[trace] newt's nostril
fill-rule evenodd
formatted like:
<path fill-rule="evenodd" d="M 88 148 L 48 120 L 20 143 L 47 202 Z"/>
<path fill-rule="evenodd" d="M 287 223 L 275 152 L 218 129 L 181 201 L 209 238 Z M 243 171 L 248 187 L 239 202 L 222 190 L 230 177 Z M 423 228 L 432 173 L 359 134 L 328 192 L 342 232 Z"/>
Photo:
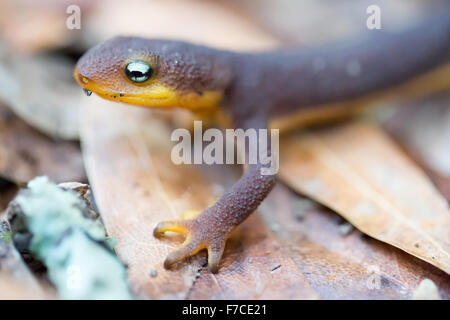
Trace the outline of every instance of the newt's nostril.
<path fill-rule="evenodd" d="M 78 74 L 78 78 L 81 83 L 86 84 L 89 82 L 89 79 L 82 75 L 83 74 Z"/>

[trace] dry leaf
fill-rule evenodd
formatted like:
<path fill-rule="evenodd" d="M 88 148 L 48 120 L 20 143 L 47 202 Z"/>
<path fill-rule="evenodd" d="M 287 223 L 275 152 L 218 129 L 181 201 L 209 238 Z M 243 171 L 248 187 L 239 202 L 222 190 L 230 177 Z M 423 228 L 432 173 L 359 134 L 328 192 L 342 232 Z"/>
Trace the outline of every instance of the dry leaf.
<path fill-rule="evenodd" d="M 288 255 L 283 252 L 279 241 L 267 228 L 258 213 L 254 213 L 249 219 L 240 226 L 229 240 L 221 264 L 221 268 L 219 274 L 212 274 L 204 268 L 199 277 L 193 285 L 187 297 L 189 299 L 238 299 L 242 300 L 255 299 L 318 299 L 319 295 L 311 286 L 306 277 Z"/>
<path fill-rule="evenodd" d="M 450 177 L 450 110 L 449 106 L 450 100 L 450 95 L 447 91 L 425 99 L 419 100 L 396 110 L 393 116 L 384 122 L 384 127 L 406 148 L 426 163 L 426 167 L 431 169 L 443 176 Z"/>
<path fill-rule="evenodd" d="M 180 236 L 157 239 L 152 236 L 153 227 L 160 221 L 181 218 L 183 212 L 189 210 L 201 210 L 214 203 L 224 186 L 218 185 L 234 176 L 222 165 L 213 173 L 195 166 L 175 166 L 170 159 L 171 143 L 170 138 L 171 128 L 153 116 L 151 110 L 126 107 L 93 97 L 85 106 L 82 131 L 83 150 L 89 178 L 108 233 L 117 239 L 116 253 L 128 266 L 129 279 L 135 292 L 153 298 L 207 298 L 216 297 L 228 299 L 245 298 L 286 298 L 309 299 L 318 297 L 290 258 L 279 251 L 279 245 L 257 216 L 244 224 L 236 233 L 226 250 L 219 275 L 212 275 L 208 272 L 197 273 L 205 263 L 204 256 L 197 256 L 182 263 L 173 271 L 163 269 L 163 262 L 167 254 L 180 245 Z M 280 270 L 270 270 L 275 263 L 281 264 Z M 210 175 L 220 175 L 221 180 L 209 179 Z M 151 277 L 152 272 L 158 276 Z"/>
<path fill-rule="evenodd" d="M 192 282 L 199 267 L 199 262 L 188 264 L 184 270 L 176 272 L 165 271 L 162 264 L 167 254 L 181 243 L 157 240 L 152 234 L 154 226 L 160 221 L 174 219 L 180 216 L 183 209 L 199 209 L 213 201 L 208 192 L 207 186 L 200 183 L 192 186 L 190 182 L 200 179 L 194 171 L 189 169 L 178 172 L 170 160 L 167 146 L 163 143 L 169 141 L 166 128 L 146 115 L 145 110 L 128 108 L 108 102 L 92 96 L 83 111 L 84 119 L 81 130 L 83 153 L 90 182 L 108 234 L 116 238 L 117 242 L 116 249 L 117 255 L 128 265 L 128 276 L 135 293 L 144 294 L 152 298 L 182 298 Z M 155 151 L 150 152 L 147 143 L 154 143 Z M 157 277 L 150 277 L 152 269 L 157 271 Z M 169 184 L 169 190 L 165 184 Z"/>
<path fill-rule="evenodd" d="M 417 101 L 396 110 L 393 115 L 384 122 L 383 126 L 400 144 L 405 150 L 426 172 L 447 200 L 450 201 L 450 108 L 448 108 L 450 97 L 448 93 L 442 93 L 429 98 Z"/>
<path fill-rule="evenodd" d="M 225 167 L 174 166 L 170 159 L 170 127 L 157 119 L 151 110 L 127 107 L 90 97 L 84 110 L 83 146 L 88 172 L 97 202 L 108 232 L 117 239 L 116 253 L 128 266 L 129 279 L 135 291 L 150 298 L 225 299 L 300 299 L 323 298 L 361 299 L 366 298 L 387 299 L 409 299 L 423 277 L 431 278 L 437 285 L 443 297 L 450 297 L 448 277 L 444 272 L 391 246 L 363 236 L 356 230 L 344 238 L 339 232 L 340 222 L 337 215 L 312 204 L 302 221 L 297 221 L 295 214 L 298 197 L 281 186 L 277 187 L 260 208 L 264 223 L 257 212 L 239 227 L 228 242 L 219 273 L 215 276 L 206 270 L 204 254 L 181 263 L 171 272 L 161 267 L 166 254 L 180 244 L 181 237 L 168 235 L 161 240 L 153 238 L 152 229 L 158 221 L 181 217 L 183 210 L 200 210 L 211 204 L 239 175 Z M 379 276 L 380 288 L 371 288 L 368 284 L 373 276 Z M 379 273 L 373 274 L 373 266 L 378 268 Z"/>
<path fill-rule="evenodd" d="M 450 263 L 448 239 L 450 239 L 450 216 L 447 202 L 435 189 L 429 180 L 398 148 L 377 126 L 365 123 L 350 124 L 290 137 L 281 143 L 280 166 L 280 176 L 289 186 L 331 208 L 343 216 L 364 233 L 395 246 L 434 265 L 450 274 Z"/>
<path fill-rule="evenodd" d="M 80 92 L 73 77 L 73 66 L 71 62 L 61 57 L 57 58 L 46 56 L 25 56 L 17 53 L 0 43 L 0 82 L 2 89 L 0 93 L 0 100 L 6 104 L 18 115 L 28 123 L 51 137 L 74 140 L 78 138 L 78 111 Z"/>
<path fill-rule="evenodd" d="M 24 183 L 39 175 L 47 175 L 52 180 L 56 182 L 73 181 L 85 181 L 85 174 L 80 149 L 78 143 L 54 140 L 44 135 L 33 128 L 20 119 L 7 108 L 0 104 L 0 175 L 16 183 Z"/>
<path fill-rule="evenodd" d="M 281 244 L 281 249 L 290 256 L 313 288 L 318 292 L 321 298 L 326 299 L 410 299 L 422 279 L 429 278 L 438 286 L 441 296 L 446 299 L 450 298 L 450 285 L 449 276 L 441 270 L 390 245 L 369 237 L 355 229 L 345 236 L 339 230 L 346 222 L 337 214 L 307 199 L 300 196 L 279 183 L 265 201 L 259 211 L 262 215 L 266 223 L 274 232 Z"/>

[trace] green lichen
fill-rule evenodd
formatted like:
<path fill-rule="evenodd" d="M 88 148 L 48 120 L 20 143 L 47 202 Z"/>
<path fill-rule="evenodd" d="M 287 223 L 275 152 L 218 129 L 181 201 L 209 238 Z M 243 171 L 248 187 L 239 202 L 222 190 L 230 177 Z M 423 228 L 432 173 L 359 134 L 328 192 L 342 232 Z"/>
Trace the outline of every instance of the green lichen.
<path fill-rule="evenodd" d="M 126 271 L 124 266 L 109 247 L 112 240 L 107 237 L 103 226 L 96 221 L 86 218 L 83 214 L 84 203 L 74 191 L 61 189 L 56 185 L 48 181 L 47 177 L 38 177 L 28 183 L 28 189 L 21 191 L 14 201 L 19 205 L 25 216 L 26 225 L 33 236 L 30 247 L 31 252 L 47 266 L 49 278 L 56 287 L 61 297 L 67 299 L 132 299 L 126 280 Z"/>
<path fill-rule="evenodd" d="M 1 239 L 6 243 L 7 243 L 11 242 L 12 238 L 12 233 L 9 231 L 7 231 L 1 234 L 0 235 Z"/>

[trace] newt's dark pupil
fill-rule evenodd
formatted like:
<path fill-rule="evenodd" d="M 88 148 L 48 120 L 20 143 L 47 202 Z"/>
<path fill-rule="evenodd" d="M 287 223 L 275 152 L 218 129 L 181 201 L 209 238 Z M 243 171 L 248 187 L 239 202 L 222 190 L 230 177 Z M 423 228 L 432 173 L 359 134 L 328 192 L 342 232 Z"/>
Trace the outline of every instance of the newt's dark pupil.
<path fill-rule="evenodd" d="M 153 70 L 150 65 L 145 62 L 141 61 L 133 61 L 129 63 L 128 64 L 125 69 L 126 76 L 132 81 L 137 83 L 141 83 L 146 81 L 152 76 L 153 72 Z"/>

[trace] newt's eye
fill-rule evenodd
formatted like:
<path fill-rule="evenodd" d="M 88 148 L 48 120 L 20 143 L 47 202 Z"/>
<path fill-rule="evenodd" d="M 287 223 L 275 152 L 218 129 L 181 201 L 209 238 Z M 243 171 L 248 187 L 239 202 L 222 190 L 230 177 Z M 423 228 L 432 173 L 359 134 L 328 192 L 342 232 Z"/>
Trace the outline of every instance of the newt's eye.
<path fill-rule="evenodd" d="M 127 77 L 132 81 L 138 83 L 142 83 L 148 80 L 153 74 L 153 70 L 151 66 L 147 63 L 142 61 L 130 61 L 125 68 L 125 72 Z"/>

